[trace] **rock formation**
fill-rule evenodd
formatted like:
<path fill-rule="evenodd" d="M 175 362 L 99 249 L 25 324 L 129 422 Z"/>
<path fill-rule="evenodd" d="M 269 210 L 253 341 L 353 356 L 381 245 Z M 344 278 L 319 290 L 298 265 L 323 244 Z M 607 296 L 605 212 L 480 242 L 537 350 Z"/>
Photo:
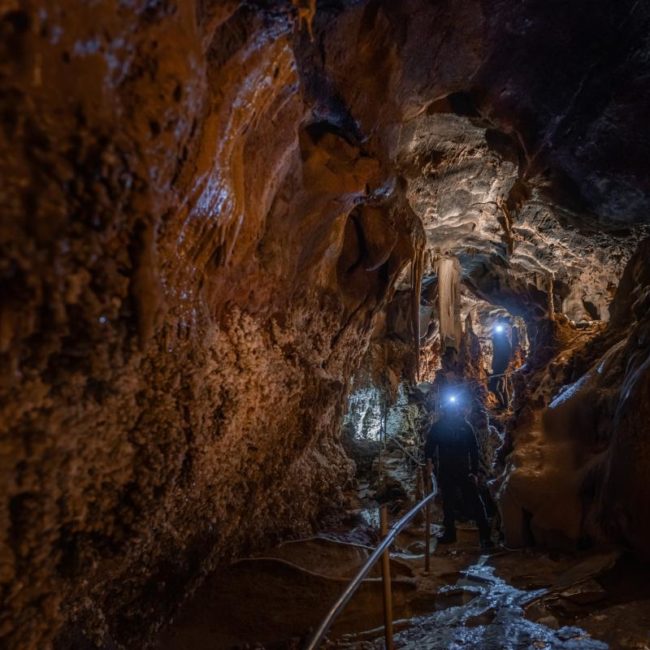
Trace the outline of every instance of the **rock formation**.
<path fill-rule="evenodd" d="M 573 449 L 556 487 L 572 495 L 570 523 L 532 515 L 539 530 L 616 539 L 648 554 L 646 472 L 649 380 L 647 242 L 628 264 L 650 210 L 648 159 L 648 6 L 631 0 L 509 3 L 474 0 L 348 0 L 307 3 L 226 0 L 63 3 L 9 0 L 0 10 L 0 199 L 0 482 L 0 639 L 7 648 L 140 647 L 209 569 L 226 558 L 312 528 L 324 510 L 335 507 L 355 468 L 341 446 L 340 427 L 348 390 L 370 344 L 391 350 L 393 387 L 419 369 L 413 361 L 416 322 L 425 344 L 433 310 L 417 319 L 420 259 L 424 293 L 435 284 L 434 259 L 448 255 L 459 259 L 464 287 L 474 296 L 525 318 L 531 338 L 530 387 L 517 398 L 528 403 L 513 426 L 513 480 L 522 480 L 518 506 L 531 512 L 551 506 L 547 491 L 530 500 L 528 439 L 553 450 L 548 433 Z M 574 428 L 585 402 L 593 420 L 588 431 Z M 571 321 L 608 319 L 611 325 L 576 330 Z M 579 352 L 566 355 L 574 335 L 586 339 Z M 578 388 L 555 396 L 562 384 L 580 380 Z M 423 363 L 436 366 L 432 347 L 423 350 Z"/>

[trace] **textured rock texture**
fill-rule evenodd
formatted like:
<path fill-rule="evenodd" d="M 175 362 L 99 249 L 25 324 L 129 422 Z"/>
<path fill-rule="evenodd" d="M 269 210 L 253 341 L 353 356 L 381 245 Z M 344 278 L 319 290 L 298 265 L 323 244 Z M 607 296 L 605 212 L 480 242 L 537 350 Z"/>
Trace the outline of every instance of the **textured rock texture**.
<path fill-rule="evenodd" d="M 647 169 L 647 6 L 638 2 L 528 2 L 513 10 L 511 2 L 392 0 L 321 2 L 299 32 L 292 2 L 158 1 L 76 3 L 9 0 L 0 7 L 0 205 L 0 484 L 0 640 L 8 648 L 83 647 L 139 647 L 202 573 L 222 558 L 309 528 L 353 473 L 338 438 L 347 387 L 403 271 L 424 245 L 419 209 L 431 241 L 459 227 L 446 251 L 478 259 L 465 265 L 475 291 L 492 302 L 544 312 L 549 301 L 547 282 L 534 284 L 540 267 L 565 266 L 565 255 L 552 253 L 556 224 L 590 229 L 593 252 L 583 272 L 596 273 L 592 291 L 575 290 L 579 263 L 570 262 L 555 299 L 576 301 L 575 319 L 588 302 L 602 315 L 609 287 L 597 275 L 605 219 L 628 223 L 645 218 L 650 204 Z M 415 133 L 422 123 L 450 138 L 462 135 L 463 161 L 490 168 L 463 180 L 453 159 L 460 150 L 431 134 L 427 142 L 444 152 L 419 168 L 441 164 L 450 185 L 430 186 L 428 172 L 408 173 L 402 168 L 403 124 Z M 565 209 L 548 214 L 534 205 L 541 185 Z M 606 275 L 624 263 L 611 252 L 630 234 L 626 229 L 607 251 Z M 507 207 L 471 206 L 478 188 Z M 636 441 L 639 421 L 620 413 L 620 425 Z M 466 238 L 467 222 L 479 219 L 480 244 Z M 451 115 L 489 120 L 494 132 Z M 416 198 L 424 192 L 433 206 L 423 213 Z M 615 481 L 621 466 L 612 459 L 607 480 Z M 588 245 L 576 235 L 567 247 Z M 509 147 L 514 140 L 519 176 Z"/>
<path fill-rule="evenodd" d="M 506 514 L 506 534 L 513 543 L 521 543 L 524 533 L 523 510 L 531 516 L 530 531 L 539 542 L 569 545 L 590 540 L 616 542 L 632 548 L 645 557 L 649 556 L 648 541 L 647 481 L 648 463 L 646 423 L 650 399 L 648 333 L 649 276 L 647 262 L 650 240 L 646 239 L 640 245 L 627 267 L 612 305 L 612 321 L 607 329 L 577 335 L 567 328 L 560 335 L 560 351 L 545 365 L 527 374 L 528 390 L 522 390 L 521 409 L 514 432 L 514 449 L 509 458 L 509 469 L 501 498 Z"/>
<path fill-rule="evenodd" d="M 0 634 L 9 648 L 44 648 L 59 634 L 59 645 L 76 647 L 86 637 L 94 643 L 133 646 L 163 614 L 177 605 L 190 582 L 216 560 L 269 541 L 270 536 L 308 530 L 323 507 L 333 505 L 353 470 L 337 439 L 345 388 L 376 314 L 412 252 L 419 233 L 394 194 L 365 206 L 372 189 L 384 182 L 379 161 L 333 126 L 310 116 L 295 56 L 291 17 L 236 7 L 236 3 L 138 3 L 122 7 L 101 3 L 78 10 L 47 6 L 3 11 L 3 82 L 8 91 L 1 108 L 9 126 L 3 134 L 2 303 L 0 344 L 2 351 L 2 482 L 0 558 L 3 608 Z"/>
<path fill-rule="evenodd" d="M 436 273 L 434 259 L 452 255 L 460 259 L 465 281 L 476 293 L 521 315 L 537 316 L 547 311 L 549 286 L 558 309 L 573 320 L 607 320 L 616 283 L 640 236 L 638 232 L 612 227 L 587 225 L 585 214 L 558 203 L 553 196 L 549 179 L 541 175 L 523 181 L 517 143 L 491 127 L 489 122 L 448 112 L 436 112 L 410 121 L 400 132 L 397 163 L 410 180 L 407 193 L 410 204 L 423 221 L 427 235 L 430 272 Z M 452 107 L 440 106 L 436 111 L 450 111 Z"/>

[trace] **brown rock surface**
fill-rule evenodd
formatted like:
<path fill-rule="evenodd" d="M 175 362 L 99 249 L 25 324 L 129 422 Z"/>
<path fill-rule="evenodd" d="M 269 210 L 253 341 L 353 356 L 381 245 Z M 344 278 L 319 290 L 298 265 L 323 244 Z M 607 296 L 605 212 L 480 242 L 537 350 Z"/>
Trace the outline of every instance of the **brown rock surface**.
<path fill-rule="evenodd" d="M 75 645 L 82 637 L 131 645 L 162 614 L 178 605 L 188 582 L 216 560 L 279 534 L 308 529 L 322 508 L 335 503 L 352 470 L 337 438 L 346 380 L 363 348 L 363 337 L 413 247 L 409 220 L 396 223 L 389 239 L 372 224 L 399 221 L 399 201 L 376 200 L 371 213 L 349 214 L 380 178 L 378 161 L 328 126 L 300 126 L 308 109 L 301 95 L 289 20 L 269 18 L 230 3 L 195 8 L 165 4 L 120 9 L 100 4 L 77 15 L 55 10 L 6 12 L 3 25 L 16 48 L 4 75 L 15 97 L 4 108 L 13 114 L 12 153 L 1 158 L 8 197 L 3 216 L 2 394 L 2 633 L 12 648 L 45 647 L 66 620 L 76 629 L 60 643 Z"/>
<path fill-rule="evenodd" d="M 642 129 L 648 102 L 644 35 L 650 15 L 643 3 L 567 3 L 560 18 L 537 0 L 512 12 L 509 3 L 473 0 L 321 2 L 313 21 L 314 41 L 296 26 L 291 2 L 61 2 L 10 2 L 0 7 L 0 204 L 0 483 L 0 639 L 8 648 L 83 647 L 139 647 L 204 572 L 226 557 L 312 527 L 322 509 L 335 505 L 354 468 L 340 445 L 339 427 L 347 388 L 407 264 L 425 244 L 415 193 L 421 189 L 433 205 L 423 221 L 430 243 L 457 226 L 447 252 L 465 255 L 470 287 L 489 301 L 543 313 L 550 296 L 537 268 L 563 267 L 555 299 L 590 303 L 604 313 L 607 278 L 620 271 L 639 234 L 626 230 L 603 239 L 604 220 L 639 221 L 650 207 Z M 641 403 L 648 396 L 645 302 L 637 296 L 635 321 L 623 319 L 620 299 L 614 309 L 616 326 L 632 328 L 617 361 L 626 407 L 616 411 L 601 512 L 616 512 L 616 532 L 641 547 L 645 528 L 622 507 L 645 470 L 642 461 L 621 481 L 622 467 L 646 456 Z M 428 124 L 427 144 L 444 155 L 419 165 L 399 158 L 407 121 L 412 132 Z M 433 188 L 427 173 L 434 163 L 445 170 L 444 182 Z M 471 202 L 487 193 L 495 204 L 475 212 Z M 456 224 L 445 200 L 473 218 Z M 468 180 L 459 170 L 465 160 L 482 169 Z M 503 148 L 505 133 L 513 136 L 517 162 Z M 457 145 L 437 142 L 444 127 L 444 141 L 465 138 L 463 159 Z M 585 273 L 594 275 L 586 292 L 574 289 Z M 470 220 L 478 221 L 476 241 L 464 237 Z M 580 33 L 581 57 L 572 58 L 574 33 Z M 567 226 L 573 232 L 559 249 L 563 235 L 547 235 Z M 489 119 L 496 135 L 469 119 Z M 583 254 L 564 251 L 591 245 L 586 265 Z M 536 203 L 541 186 L 555 199 Z M 560 65 L 564 73 L 551 80 L 547 68 Z M 595 46 L 612 55 L 594 59 Z"/>

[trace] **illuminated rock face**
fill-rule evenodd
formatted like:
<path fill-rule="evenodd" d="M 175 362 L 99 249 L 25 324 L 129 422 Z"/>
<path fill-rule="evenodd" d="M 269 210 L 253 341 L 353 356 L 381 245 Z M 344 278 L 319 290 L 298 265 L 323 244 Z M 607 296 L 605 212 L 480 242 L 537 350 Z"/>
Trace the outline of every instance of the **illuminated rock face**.
<path fill-rule="evenodd" d="M 456 256 L 461 262 L 466 283 L 477 292 L 522 314 L 546 311 L 548 283 L 552 279 L 558 309 L 572 320 L 608 320 L 608 309 L 617 281 L 640 236 L 620 229 L 598 232 L 580 227 L 586 216 L 581 211 L 562 204 L 554 197 L 550 179 L 541 175 L 522 180 L 521 151 L 516 139 L 495 130 L 484 120 L 453 114 L 449 105 L 436 106 L 436 112 L 414 119 L 402 128 L 396 156 L 397 164 L 409 180 L 407 195 L 410 204 L 423 222 L 431 256 Z"/>
<path fill-rule="evenodd" d="M 3 443 L 0 560 L 4 608 L 0 632 L 13 648 L 43 648 L 67 620 L 78 635 L 130 644 L 180 601 L 188 582 L 217 560 L 272 540 L 275 535 L 308 531 L 323 508 L 335 505 L 354 468 L 339 445 L 338 432 L 347 380 L 364 348 L 364 339 L 396 276 L 409 259 L 418 233 L 399 213 L 399 196 L 374 201 L 371 214 L 361 205 L 383 178 L 378 160 L 325 125 L 312 127 L 299 79 L 290 22 L 235 9 L 235 3 L 184 4 L 120 9 L 98 6 L 84 13 L 7 14 L 3 28 L 11 34 L 13 99 L 4 108 L 14 113 L 13 151 L 2 154 L 2 176 L 12 190 L 2 218 L 3 286 L 9 288 L 1 313 Z"/>
<path fill-rule="evenodd" d="M 43 648 L 58 635 L 61 648 L 90 641 L 135 647 L 175 607 L 193 580 L 220 560 L 286 535 L 310 529 L 323 509 L 335 505 L 354 468 L 340 447 L 339 427 L 349 383 L 400 274 L 426 238 L 408 191 L 414 181 L 397 165 L 403 124 L 427 112 L 435 114 L 461 92 L 471 93 L 477 109 L 499 129 L 512 133 L 524 152 L 520 173 L 536 178 L 550 166 L 570 189 L 569 198 L 597 214 L 571 210 L 587 221 L 597 248 L 600 216 L 630 221 L 648 213 L 650 202 L 639 134 L 647 98 L 638 86 L 646 11 L 642 2 L 629 17 L 627 3 L 572 3 L 565 16 L 550 15 L 541 1 L 515 11 L 504 1 L 489 7 L 476 0 L 322 3 L 314 21 L 315 43 L 294 28 L 289 4 L 221 2 L 34 3 L 27 11 L 12 5 L 0 9 L 0 79 L 2 94 L 0 261 L 0 419 L 0 595 L 0 639 L 9 648 Z M 489 258 L 485 275 L 471 276 L 478 292 L 496 301 L 516 301 L 521 286 L 514 282 L 502 296 Z M 563 77 L 537 88 L 537 76 L 551 65 L 562 65 Z M 617 56 L 592 69 L 593 47 L 605 43 Z M 608 464 L 607 486 L 615 482 L 631 443 Z M 621 414 L 620 424 L 634 441 L 638 423 Z M 614 78 L 621 93 L 594 104 Z M 573 32 L 583 35 L 582 57 L 573 57 Z M 510 211 L 521 207 L 511 191 Z M 500 164 L 512 178 L 515 164 Z"/>
<path fill-rule="evenodd" d="M 642 423 L 648 416 L 650 393 L 649 387 L 648 308 L 649 282 L 647 257 L 650 252 L 650 240 L 645 239 L 628 264 L 612 306 L 612 323 L 594 336 L 565 330 L 560 333 L 560 351 L 546 364 L 520 378 L 528 382 L 528 390 L 521 389 L 520 414 L 514 433 L 514 449 L 508 460 L 508 470 L 500 498 L 506 515 L 506 535 L 511 543 L 523 543 L 523 510 L 531 515 L 529 532 L 541 543 L 571 546 L 586 539 L 622 543 L 648 558 L 648 497 L 646 476 L 649 470 L 646 431 Z"/>

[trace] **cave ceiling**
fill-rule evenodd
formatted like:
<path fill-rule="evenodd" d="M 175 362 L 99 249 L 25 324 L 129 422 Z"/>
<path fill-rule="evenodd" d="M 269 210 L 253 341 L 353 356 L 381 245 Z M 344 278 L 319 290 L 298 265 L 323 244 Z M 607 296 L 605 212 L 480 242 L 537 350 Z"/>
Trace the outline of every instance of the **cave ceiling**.
<path fill-rule="evenodd" d="M 559 307 L 571 320 L 608 319 L 608 307 L 626 262 L 646 229 L 639 225 L 625 227 L 563 204 L 554 195 L 553 180 L 543 173 L 524 180 L 521 168 L 523 157 L 517 140 L 495 129 L 484 119 L 448 112 L 432 112 L 410 120 L 401 127 L 395 154 L 396 167 L 407 180 L 406 195 L 410 205 L 423 222 L 427 240 L 426 274 L 435 274 L 434 260 L 442 256 L 455 256 L 460 260 L 465 283 L 479 294 L 497 303 L 503 302 L 515 311 L 546 307 L 544 293 L 552 286 Z M 451 102 L 441 107 L 451 109 Z"/>

